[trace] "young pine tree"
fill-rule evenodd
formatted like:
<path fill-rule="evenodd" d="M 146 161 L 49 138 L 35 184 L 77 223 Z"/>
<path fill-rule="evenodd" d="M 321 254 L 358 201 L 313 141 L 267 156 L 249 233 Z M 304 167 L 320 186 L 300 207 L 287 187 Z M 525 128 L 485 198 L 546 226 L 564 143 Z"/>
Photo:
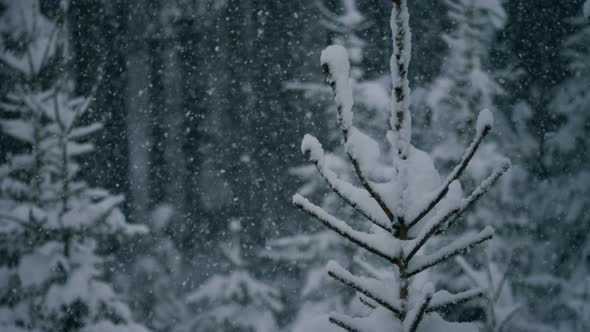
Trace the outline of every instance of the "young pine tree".
<path fill-rule="evenodd" d="M 118 206 L 124 199 L 120 196 L 113 196 L 103 189 L 93 188 L 80 179 L 80 157 L 91 152 L 93 148 L 87 137 L 101 128 L 99 123 L 86 124 L 85 117 L 92 97 L 73 97 L 71 83 L 64 73 L 63 62 L 66 55 L 66 38 L 63 26 L 65 3 L 61 7 L 54 21 L 42 13 L 36 0 L 6 1 L 4 15 L 0 18 L 2 35 L 0 58 L 10 71 L 15 83 L 10 92 L 2 97 L 0 127 L 4 139 L 11 139 L 15 146 L 23 147 L 1 157 L 6 160 L 0 167 L 0 279 L 0 331 L 147 331 L 144 327 L 134 322 L 129 307 L 102 276 L 106 257 L 99 252 L 101 240 L 144 232 L 145 228 L 127 224 Z"/>
<path fill-rule="evenodd" d="M 343 180 L 325 165 L 325 155 L 321 144 L 312 135 L 306 135 L 302 143 L 302 150 L 311 160 L 332 191 L 372 225 L 361 231 L 355 230 L 347 223 L 300 195 L 293 196 L 294 204 L 348 241 L 389 263 L 392 273 L 368 277 L 354 275 L 334 261 L 327 266 L 329 276 L 358 292 L 362 302 L 373 310 L 365 317 L 352 317 L 336 313 L 329 314 L 329 321 L 349 331 L 474 331 L 476 326 L 466 323 L 450 323 L 443 320 L 436 312 L 450 305 L 467 301 L 484 293 L 482 289 L 474 289 L 455 294 L 442 290 L 435 292 L 433 285 L 423 279 L 423 272 L 492 238 L 494 229 L 488 227 L 476 234 L 457 238 L 433 250 L 426 250 L 425 245 L 457 222 L 468 208 L 486 193 L 510 165 L 505 161 L 467 197 L 463 197 L 461 186 L 458 180 L 492 126 L 493 118 L 489 110 L 482 111 L 476 123 L 475 137 L 458 164 L 445 179 L 441 180 L 429 155 L 411 145 L 411 118 L 409 108 L 410 89 L 407 75 L 411 49 L 411 36 L 406 0 L 394 0 L 391 18 L 393 52 L 390 63 L 393 88 L 391 98 L 390 129 L 386 135 L 391 151 L 391 161 L 380 154 L 380 144 L 354 126 L 352 109 L 354 101 L 349 79 L 350 66 L 346 50 L 340 46 L 330 46 L 321 53 L 322 68 L 334 93 L 344 150 L 361 187 Z"/>
<path fill-rule="evenodd" d="M 130 300 L 134 305 L 133 309 L 139 319 L 153 331 L 172 332 L 190 332 L 183 323 L 190 320 L 192 314 L 184 298 L 189 284 L 185 281 L 190 279 L 190 275 L 184 261 L 182 254 L 177 247 L 177 241 L 167 231 L 177 219 L 173 219 L 175 215 L 175 207 L 163 204 L 152 211 L 149 226 L 150 232 L 136 243 L 137 251 L 143 253 L 134 258 L 131 265 L 126 274 L 117 279 L 129 296 Z"/>
<path fill-rule="evenodd" d="M 279 297 L 279 291 L 265 282 L 256 278 L 251 271 L 243 256 L 240 238 L 241 226 L 239 221 L 235 220 L 230 223 L 229 231 L 232 238 L 230 242 L 222 245 L 221 249 L 230 266 L 226 274 L 216 274 L 203 282 L 197 290 L 188 296 L 187 301 L 197 308 L 198 313 L 187 325 L 189 331 L 226 331 L 269 332 L 278 331 L 278 326 L 274 316 L 284 308 Z"/>

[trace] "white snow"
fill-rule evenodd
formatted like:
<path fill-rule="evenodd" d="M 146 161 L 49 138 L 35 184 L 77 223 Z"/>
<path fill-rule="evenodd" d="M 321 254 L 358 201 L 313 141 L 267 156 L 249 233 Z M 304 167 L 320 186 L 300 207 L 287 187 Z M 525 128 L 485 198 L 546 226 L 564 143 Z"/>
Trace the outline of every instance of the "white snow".
<path fill-rule="evenodd" d="M 411 117 L 409 109 L 409 105 L 411 98 L 411 92 L 407 75 L 411 58 L 411 50 L 412 46 L 411 37 L 411 31 L 409 25 L 409 15 L 406 1 L 401 1 L 400 5 L 394 5 L 391 13 L 390 24 L 392 33 L 393 51 L 390 60 L 390 68 L 392 85 L 390 123 L 391 131 L 388 137 L 389 141 L 402 157 L 407 156 L 411 137 Z M 397 97 L 401 93 L 401 99 Z"/>
<path fill-rule="evenodd" d="M 487 130 L 488 131 L 492 129 L 494 123 L 494 119 L 493 114 L 489 109 L 483 109 L 479 114 L 477 119 L 476 130 L 478 137 L 482 133 Z"/>
<path fill-rule="evenodd" d="M 351 85 L 350 84 L 349 77 L 350 65 L 346 49 L 339 45 L 331 45 L 322 51 L 320 60 L 322 66 L 327 66 L 331 75 L 328 79 L 329 83 L 334 85 L 335 101 L 338 107 L 341 120 L 341 125 L 344 130 L 348 130 L 353 124 L 353 115 L 352 108 L 354 103 Z"/>
<path fill-rule="evenodd" d="M 333 76 L 345 76 L 348 80 L 349 69 L 350 71 L 350 65 L 346 49 L 340 45 L 330 45 L 321 52 L 320 60 L 322 65 L 328 65 L 331 72 Z"/>
<path fill-rule="evenodd" d="M 469 299 L 483 295 L 483 290 L 478 288 L 455 294 L 450 293 L 445 290 L 440 290 L 435 293 L 434 294 L 430 303 L 430 308 L 442 308 L 448 305 L 460 302 L 466 300 L 464 299 Z"/>
<path fill-rule="evenodd" d="M 427 153 L 412 146 L 410 148 L 410 152 L 406 161 L 407 173 L 407 198 L 406 211 L 403 212 L 405 217 L 409 217 L 414 209 L 423 201 L 424 197 L 428 196 L 430 192 L 434 191 L 441 183 L 441 179 L 439 174 L 434 165 L 433 161 Z"/>
<path fill-rule="evenodd" d="M 430 254 L 416 257 L 409 263 L 408 269 L 408 273 L 411 274 L 419 273 L 425 269 L 436 264 L 440 261 L 443 261 L 456 255 L 464 252 L 476 245 L 484 241 L 491 239 L 494 233 L 494 229 L 490 226 L 487 226 L 486 228 L 477 234 L 471 234 L 465 235 L 458 239 Z"/>
<path fill-rule="evenodd" d="M 350 129 L 348 139 L 345 144 L 345 151 L 356 161 L 366 177 L 379 182 L 390 182 L 393 174 L 389 167 L 385 167 L 381 162 L 381 154 L 379 144 L 372 138 L 353 126 Z"/>
<path fill-rule="evenodd" d="M 56 270 L 60 264 L 66 264 L 65 258 L 61 254 L 63 250 L 62 246 L 55 242 L 50 242 L 31 253 L 22 257 L 18 266 L 18 275 L 23 286 L 25 287 L 36 286 L 40 286 L 45 282 L 55 275 Z"/>
<path fill-rule="evenodd" d="M 367 277 L 359 277 L 352 274 L 335 261 L 331 261 L 327 264 L 326 268 L 328 272 L 343 280 L 348 285 L 353 285 L 357 291 L 361 289 L 360 293 L 361 293 L 378 302 L 386 304 L 398 312 L 401 312 L 402 304 L 399 298 L 399 285 L 397 285 L 390 280 L 384 281 Z"/>
<path fill-rule="evenodd" d="M 240 330 L 244 329 L 265 332 L 277 331 L 277 326 L 271 312 L 282 310 L 283 306 L 279 299 L 279 294 L 276 289 L 253 278 L 247 271 L 239 269 L 226 275 L 215 275 L 208 279 L 194 292 L 187 297 L 187 302 L 203 306 L 207 309 L 196 317 L 195 323 L 204 327 L 209 325 L 220 326 L 216 324 L 235 326 Z"/>
<path fill-rule="evenodd" d="M 419 298 L 415 295 L 411 304 L 412 306 L 408 312 L 403 322 L 404 331 L 412 331 L 414 327 L 419 326 L 421 319 L 420 315 L 425 314 L 434 291 L 434 287 L 432 283 L 427 283 L 422 289 L 422 291 L 418 294 Z"/>
<path fill-rule="evenodd" d="M 370 234 L 354 230 L 345 222 L 331 215 L 318 206 L 312 203 L 301 195 L 297 194 L 293 196 L 293 203 L 318 219 L 327 227 L 335 231 L 349 240 L 354 242 L 360 245 L 364 248 L 373 252 L 389 260 L 394 260 L 400 254 L 401 246 L 396 239 L 391 236 L 391 234 L 384 233 Z"/>
<path fill-rule="evenodd" d="M 498 178 L 512 166 L 510 160 L 505 159 L 500 165 L 488 178 L 481 182 L 479 186 L 474 190 L 470 196 L 464 200 L 464 205 L 468 205 L 470 198 L 475 197 L 484 193 L 489 190 Z"/>
<path fill-rule="evenodd" d="M 320 142 L 313 136 L 309 134 L 305 134 L 301 144 L 301 150 L 304 155 L 309 155 L 310 160 L 318 164 L 319 165 L 323 166 L 324 162 L 324 151 Z"/>

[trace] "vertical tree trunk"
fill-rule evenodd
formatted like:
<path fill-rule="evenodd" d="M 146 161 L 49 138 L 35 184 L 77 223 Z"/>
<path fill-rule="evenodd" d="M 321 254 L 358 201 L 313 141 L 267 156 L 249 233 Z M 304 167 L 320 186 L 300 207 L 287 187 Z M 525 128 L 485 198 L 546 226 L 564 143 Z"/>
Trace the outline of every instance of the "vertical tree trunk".
<path fill-rule="evenodd" d="M 135 2 L 130 5 L 127 23 L 128 44 L 127 55 L 127 90 L 126 98 L 127 120 L 127 135 L 129 154 L 128 174 L 129 178 L 131 217 L 132 221 L 146 221 L 147 213 L 149 207 L 150 191 L 148 176 L 150 165 L 149 151 L 151 147 L 149 118 L 149 65 L 146 54 L 148 46 L 144 35 L 148 25 L 147 4 Z"/>
<path fill-rule="evenodd" d="M 164 98 L 164 113 L 163 120 L 165 137 L 164 156 L 165 170 L 168 177 L 165 186 L 165 200 L 173 205 L 177 216 L 186 217 L 185 203 L 186 191 L 185 184 L 187 179 L 186 174 L 186 157 L 183 150 L 185 139 L 185 127 L 183 107 L 183 88 L 177 44 L 176 33 L 174 31 L 166 39 L 165 44 L 162 52 L 164 72 L 163 76 Z"/>

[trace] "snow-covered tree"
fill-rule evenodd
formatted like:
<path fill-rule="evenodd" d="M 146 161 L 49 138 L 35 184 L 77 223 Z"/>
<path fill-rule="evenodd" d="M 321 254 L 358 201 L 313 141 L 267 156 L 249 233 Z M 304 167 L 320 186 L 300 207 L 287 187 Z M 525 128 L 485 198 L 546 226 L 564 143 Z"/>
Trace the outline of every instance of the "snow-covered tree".
<path fill-rule="evenodd" d="M 133 259 L 131 267 L 127 269 L 125 274 L 118 277 L 120 282 L 134 305 L 133 309 L 137 314 L 138 319 L 154 331 L 179 332 L 188 332 L 184 323 L 190 320 L 192 314 L 184 298 L 188 287 L 186 280 L 190 280 L 185 260 L 174 239 L 167 231 L 178 220 L 174 218 L 175 207 L 167 205 L 161 205 L 152 212 L 149 225 L 150 233 L 139 240 L 136 244 L 137 252 L 142 253 Z"/>
<path fill-rule="evenodd" d="M 505 160 L 468 196 L 464 198 L 459 179 L 486 135 L 490 132 L 493 122 L 492 113 L 488 110 L 481 111 L 477 121 L 474 139 L 457 165 L 442 182 L 429 155 L 410 144 L 411 130 L 411 117 L 409 107 L 410 90 L 408 76 L 411 48 L 411 35 L 406 0 L 394 0 L 391 17 L 393 52 L 390 63 L 393 88 L 391 99 L 390 128 L 386 136 L 392 152 L 382 156 L 380 144 L 353 125 L 353 106 L 354 100 L 349 78 L 350 65 L 346 49 L 334 44 L 323 51 L 321 57 L 322 68 L 334 94 L 345 153 L 356 175 L 360 187 L 343 180 L 333 171 L 326 167 L 324 150 L 318 140 L 309 134 L 302 141 L 302 150 L 311 160 L 332 191 L 359 214 L 373 225 L 362 231 L 355 230 L 347 223 L 298 194 L 293 197 L 294 204 L 345 239 L 388 262 L 393 273 L 368 277 L 354 275 L 337 263 L 331 261 L 326 268 L 330 276 L 357 291 L 362 302 L 373 309 L 368 316 L 355 318 L 337 313 L 329 314 L 329 321 L 349 331 L 462 331 L 475 330 L 475 326 L 468 323 L 452 323 L 444 321 L 435 311 L 482 295 L 485 290 L 475 289 L 455 294 L 442 290 L 435 293 L 432 284 L 421 278 L 423 272 L 492 238 L 494 229 L 488 227 L 476 234 L 453 239 L 434 250 L 426 250 L 425 245 L 458 221 L 465 211 L 481 198 L 508 168 L 510 164 Z"/>
<path fill-rule="evenodd" d="M 556 88 L 554 99 L 549 108 L 556 116 L 559 126 L 555 132 L 547 134 L 542 146 L 541 162 L 551 177 L 538 180 L 538 189 L 525 197 L 528 202 L 536 202 L 541 208 L 530 211 L 533 217 L 543 221 L 543 227 L 538 234 L 543 238 L 559 232 L 560 241 L 549 241 L 540 255 L 550 254 L 550 264 L 555 267 L 556 273 L 550 274 L 546 272 L 543 265 L 533 267 L 535 272 L 526 281 L 534 286 L 540 283 L 551 286 L 552 291 L 542 306 L 537 305 L 534 313 L 544 325 L 551 326 L 554 330 L 567 331 L 584 331 L 589 329 L 590 323 L 587 309 L 590 305 L 588 274 L 590 265 L 588 245 L 589 241 L 590 221 L 585 207 L 589 204 L 588 182 L 590 178 L 588 152 L 590 148 L 589 132 L 590 116 L 590 83 L 588 79 L 590 72 L 590 1 L 586 0 L 580 9 L 580 13 L 569 22 L 575 30 L 564 42 L 562 54 L 568 61 L 569 77 Z M 559 320 L 549 315 L 552 311 L 560 313 Z"/>
<path fill-rule="evenodd" d="M 443 39 L 447 45 L 448 50 L 439 77 L 434 80 L 425 99 L 430 111 L 430 123 L 433 129 L 429 141 L 433 142 L 432 153 L 434 161 L 448 167 L 456 162 L 459 157 L 465 141 L 472 135 L 472 131 L 475 111 L 486 108 L 495 111 L 495 99 L 503 93 L 503 89 L 489 70 L 489 54 L 496 32 L 504 27 L 506 19 L 506 14 L 502 6 L 502 0 L 447 0 L 448 15 L 453 25 L 451 32 L 443 35 Z M 494 146 L 487 144 L 481 148 L 484 155 L 495 153 Z"/>
<path fill-rule="evenodd" d="M 277 331 L 278 327 L 275 316 L 283 307 L 278 290 L 264 281 L 259 279 L 251 272 L 251 268 L 242 253 L 242 245 L 240 239 L 241 226 L 239 220 L 233 220 L 230 224 L 229 230 L 232 238 L 230 242 L 222 245 L 221 249 L 230 266 L 226 274 L 216 274 L 204 281 L 197 290 L 188 296 L 187 301 L 196 306 L 198 311 L 197 315 L 186 324 L 190 331 L 234 331 L 267 332 Z"/>
<path fill-rule="evenodd" d="M 2 37 L 0 45 L 0 58 L 13 72 L 17 82 L 10 93 L 2 97 L 0 125 L 3 135 L 20 143 L 23 147 L 5 156 L 6 161 L 0 168 L 0 246 L 3 253 L 0 262 L 0 331 L 147 331 L 144 327 L 134 321 L 130 311 L 124 300 L 104 278 L 103 271 L 107 257 L 100 253 L 102 241 L 145 232 L 145 227 L 128 224 L 118 207 L 124 197 L 109 194 L 106 190 L 91 187 L 81 179 L 79 159 L 93 150 L 93 145 L 86 139 L 102 127 L 99 123 L 89 123 L 85 117 L 93 97 L 72 97 L 73 86 L 65 74 L 63 65 L 67 49 L 65 32 L 63 26 L 66 3 L 62 4 L 54 21 L 41 12 L 39 2 L 35 0 L 6 1 L 4 15 L 0 18 Z"/>

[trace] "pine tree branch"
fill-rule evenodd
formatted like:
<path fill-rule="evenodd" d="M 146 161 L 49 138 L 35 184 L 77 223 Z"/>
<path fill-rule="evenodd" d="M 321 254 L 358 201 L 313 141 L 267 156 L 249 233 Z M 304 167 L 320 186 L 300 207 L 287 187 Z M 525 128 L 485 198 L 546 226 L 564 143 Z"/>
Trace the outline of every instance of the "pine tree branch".
<path fill-rule="evenodd" d="M 376 279 L 383 279 L 388 277 L 389 273 L 387 272 L 380 271 L 356 254 L 353 258 L 353 262 L 355 263 L 367 273 Z"/>
<path fill-rule="evenodd" d="M 456 213 L 454 217 L 450 219 L 445 227 L 441 227 L 437 230 L 436 234 L 440 234 L 444 229 L 449 227 L 453 225 L 460 217 L 460 216 L 489 191 L 495 184 L 499 179 L 511 166 L 510 161 L 506 160 L 497 168 L 494 171 L 490 176 L 483 181 L 481 183 L 470 195 L 470 196 L 464 199 L 460 210 Z"/>
<path fill-rule="evenodd" d="M 411 136 L 411 120 L 409 111 L 410 91 L 408 76 L 408 72 L 411 55 L 411 31 L 409 25 L 409 16 L 406 0 L 394 0 L 390 21 L 390 26 L 392 31 L 393 47 L 393 51 L 390 60 L 391 79 L 393 84 L 391 105 L 390 124 L 391 131 L 389 137 L 397 157 L 403 160 L 407 159 Z"/>
<path fill-rule="evenodd" d="M 420 233 L 415 239 L 415 241 L 405 258 L 405 262 L 409 262 L 415 255 L 426 243 L 429 239 L 433 236 L 446 224 L 451 220 L 459 213 L 461 212 L 461 206 L 460 206 L 447 211 L 441 211 L 436 215 L 433 218 L 428 224 L 424 226 Z"/>
<path fill-rule="evenodd" d="M 465 236 L 438 250 L 434 253 L 429 255 L 417 257 L 410 264 L 407 273 L 408 276 L 412 276 L 425 270 L 430 267 L 438 264 L 448 259 L 464 252 L 479 244 L 491 239 L 494 232 L 492 228 L 489 226 L 475 236 Z"/>
<path fill-rule="evenodd" d="M 380 194 L 379 194 L 374 190 L 369 182 L 362 172 L 362 171 L 358 162 L 351 154 L 347 153 L 348 156 L 352 164 L 356 174 L 361 184 L 367 191 L 380 207 L 393 225 L 395 221 L 395 217 L 390 209 L 382 198 Z M 403 219 L 400 217 L 397 218 L 397 223 L 404 223 Z"/>
<path fill-rule="evenodd" d="M 340 124 L 342 134 L 345 145 L 349 138 L 349 130 L 352 123 L 347 123 L 347 121 L 344 117 L 353 115 L 347 115 L 343 113 L 349 112 L 353 113 L 351 109 L 345 109 L 345 107 L 352 107 L 352 105 L 345 105 L 342 100 L 341 95 L 353 94 L 347 81 L 345 87 L 340 87 L 337 80 L 328 63 L 322 63 L 322 69 L 334 95 L 338 114 L 338 120 Z M 355 172 L 361 184 L 381 208 L 391 222 L 393 223 L 395 219 L 391 210 L 379 194 L 374 189 L 362 171 L 359 163 L 355 156 L 348 152 L 346 153 L 352 164 Z M 338 90 L 342 88 L 348 90 L 344 92 Z M 348 72 L 346 72 L 346 80 L 348 80 Z M 351 118 L 349 122 L 353 122 Z"/>
<path fill-rule="evenodd" d="M 375 254 L 387 260 L 393 264 L 398 264 L 399 260 L 396 256 L 396 252 L 399 248 L 384 247 L 378 248 L 374 244 L 370 244 L 373 234 L 369 234 L 357 231 L 353 229 L 343 221 L 334 217 L 316 205 L 312 203 L 302 196 L 297 194 L 293 198 L 293 204 L 315 218 L 327 227 L 337 233 L 344 238 L 374 254 Z M 388 253 L 387 250 L 393 251 Z"/>
<path fill-rule="evenodd" d="M 371 309 L 375 309 L 377 308 L 377 304 L 372 303 L 372 300 L 369 298 L 361 294 L 360 296 L 359 294 L 359 301 L 366 306 Z"/>
<path fill-rule="evenodd" d="M 426 313 L 433 296 L 431 284 L 429 288 L 423 295 L 424 296 L 416 309 L 411 311 L 405 319 L 404 322 L 405 332 L 416 332 L 420 323 L 421 323 Z"/>
<path fill-rule="evenodd" d="M 368 278 L 361 278 L 354 275 L 347 271 L 337 263 L 335 261 L 331 261 L 327 267 L 329 276 L 350 287 L 369 298 L 393 313 L 399 318 L 403 317 L 401 306 L 401 303 L 393 303 L 393 301 L 385 299 L 382 295 L 387 288 L 379 287 L 375 284 L 371 284 L 370 281 L 377 283 L 381 281 L 375 279 L 371 280 Z"/>
<path fill-rule="evenodd" d="M 431 312 L 441 310 L 445 308 L 450 305 L 461 304 L 469 301 L 475 298 L 480 297 L 485 293 L 482 289 L 474 289 L 455 294 L 451 294 L 445 291 L 444 293 L 440 292 L 435 293 L 427 311 L 427 312 Z"/>
<path fill-rule="evenodd" d="M 354 326 L 355 324 L 351 321 L 350 317 L 335 313 L 331 313 L 329 317 L 329 321 L 334 324 L 342 328 L 347 331 L 352 332 L 361 332 L 363 331 L 359 328 Z"/>
<path fill-rule="evenodd" d="M 358 188 L 347 182 L 339 179 L 337 175 L 325 165 L 325 155 L 322 147 L 315 137 L 306 135 L 304 139 L 304 146 L 302 143 L 302 149 L 304 152 L 315 165 L 319 173 L 328 185 L 332 191 L 336 193 L 343 201 L 368 220 L 374 224 L 391 233 L 393 229 L 381 217 L 376 210 L 380 206 L 367 206 L 369 202 L 373 202 L 372 198 L 366 190 Z"/>
<path fill-rule="evenodd" d="M 424 218 L 442 199 L 448 192 L 450 184 L 461 176 L 478 149 L 483 140 L 491 130 L 491 126 L 486 126 L 482 131 L 478 131 L 471 144 L 467 149 L 458 165 L 456 166 L 436 192 L 434 196 L 418 214 L 417 216 L 413 218 L 409 225 L 411 228 Z"/>

